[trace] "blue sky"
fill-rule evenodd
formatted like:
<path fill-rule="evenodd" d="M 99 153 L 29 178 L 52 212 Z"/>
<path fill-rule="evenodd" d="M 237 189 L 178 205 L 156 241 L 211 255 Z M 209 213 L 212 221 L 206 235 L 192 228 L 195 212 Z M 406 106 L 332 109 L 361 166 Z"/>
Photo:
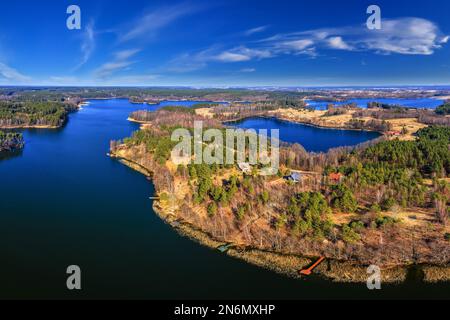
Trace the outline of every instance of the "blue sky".
<path fill-rule="evenodd" d="M 450 1 L 423 0 L 369 1 L 361 0 L 331 1 L 272 1 L 232 0 L 210 1 L 70 0 L 22 0 L 18 1 L 3 1 L 0 13 L 0 85 L 42 85 L 209 86 L 315 86 L 348 85 L 413 85 L 450 84 L 450 18 Z M 367 30 L 367 6 L 375 4 L 381 8 L 382 30 Z M 66 26 L 67 6 L 77 4 L 81 9 L 81 30 L 68 30 Z"/>

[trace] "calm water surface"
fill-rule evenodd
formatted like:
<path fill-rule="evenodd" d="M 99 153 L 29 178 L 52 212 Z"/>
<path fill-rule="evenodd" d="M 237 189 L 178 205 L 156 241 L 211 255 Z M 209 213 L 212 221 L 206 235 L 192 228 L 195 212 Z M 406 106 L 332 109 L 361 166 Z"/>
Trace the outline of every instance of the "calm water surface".
<path fill-rule="evenodd" d="M 267 129 L 269 134 L 271 129 L 279 129 L 280 140 L 289 143 L 300 143 L 307 151 L 318 152 L 326 152 L 331 148 L 356 145 L 376 138 L 381 135 L 375 132 L 348 130 L 325 129 L 312 126 L 305 125 L 279 120 L 275 118 L 249 118 L 244 120 L 232 123 L 233 126 L 244 129 Z"/>
<path fill-rule="evenodd" d="M 0 298 L 150 298 L 154 299 L 235 298 L 285 298 L 289 299 L 330 298 L 448 297 L 448 285 L 423 285 L 412 282 L 399 286 L 386 286 L 379 292 L 368 291 L 364 285 L 336 284 L 313 278 L 303 281 L 294 280 L 253 266 L 218 253 L 180 236 L 153 213 L 152 203 L 148 198 L 154 191 L 152 184 L 138 173 L 107 157 L 110 139 L 118 139 L 130 135 L 138 126 L 125 120 L 132 110 L 142 109 L 142 105 L 134 105 L 125 100 L 94 101 L 78 113 L 71 114 L 68 124 L 60 130 L 25 130 L 24 135 L 27 143 L 23 152 L 0 161 Z M 82 268 L 82 292 L 69 292 L 66 288 L 66 267 L 75 264 Z"/>

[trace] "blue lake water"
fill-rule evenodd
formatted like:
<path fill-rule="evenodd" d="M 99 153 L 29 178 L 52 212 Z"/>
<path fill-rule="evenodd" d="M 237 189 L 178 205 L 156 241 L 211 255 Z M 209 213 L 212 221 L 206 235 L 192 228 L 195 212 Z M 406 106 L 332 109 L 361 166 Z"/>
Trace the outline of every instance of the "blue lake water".
<path fill-rule="evenodd" d="M 393 105 L 398 105 L 411 108 L 426 109 L 434 109 L 444 103 L 444 100 L 426 98 L 408 99 L 403 99 L 378 98 L 374 99 L 350 99 L 344 102 L 321 101 L 307 100 L 308 106 L 312 107 L 318 110 L 325 110 L 328 104 L 343 105 L 351 103 L 355 103 L 361 108 L 366 108 L 369 102 L 376 102 Z"/>
<path fill-rule="evenodd" d="M 271 129 L 279 129 L 279 137 L 281 141 L 301 144 L 307 151 L 316 152 L 326 152 L 331 148 L 356 145 L 376 138 L 381 135 L 375 132 L 348 130 L 326 129 L 284 121 L 273 118 L 249 118 L 244 120 L 232 123 L 231 125 L 243 129 L 267 129 L 269 134 Z"/>
<path fill-rule="evenodd" d="M 58 130 L 23 130 L 26 146 L 23 152 L 0 161 L 0 294 L 0 298 L 60 298 L 76 298 L 194 299 L 198 298 L 211 299 L 292 299 L 333 298 L 448 297 L 448 285 L 428 285 L 409 283 L 398 286 L 384 286 L 382 291 L 369 291 L 364 284 L 337 284 L 317 278 L 310 278 L 304 281 L 294 280 L 229 257 L 182 237 L 155 215 L 150 198 L 154 191 L 153 185 L 144 176 L 107 157 L 110 139 L 122 139 L 138 129 L 138 125 L 127 121 L 128 113 L 143 108 L 123 100 L 94 100 L 80 111 L 70 115 L 68 125 Z M 69 265 L 79 265 L 82 271 L 82 291 L 71 292 L 66 289 L 66 270 Z"/>

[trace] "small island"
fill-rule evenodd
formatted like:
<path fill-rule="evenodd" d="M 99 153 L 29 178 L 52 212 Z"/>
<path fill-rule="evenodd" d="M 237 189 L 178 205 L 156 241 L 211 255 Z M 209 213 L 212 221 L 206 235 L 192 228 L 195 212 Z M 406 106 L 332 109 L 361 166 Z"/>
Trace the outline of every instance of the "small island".
<path fill-rule="evenodd" d="M 0 152 L 7 151 L 13 151 L 21 149 L 24 147 L 24 142 L 23 137 L 21 133 L 6 132 L 0 131 Z"/>

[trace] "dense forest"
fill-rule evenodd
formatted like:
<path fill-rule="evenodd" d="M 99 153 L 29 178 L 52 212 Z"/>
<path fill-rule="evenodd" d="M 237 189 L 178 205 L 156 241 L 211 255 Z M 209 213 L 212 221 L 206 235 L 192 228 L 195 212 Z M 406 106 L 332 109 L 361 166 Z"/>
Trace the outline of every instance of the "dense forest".
<path fill-rule="evenodd" d="M 341 259 L 357 258 L 364 262 L 382 261 L 403 263 L 412 259 L 430 259 L 426 252 L 432 247 L 435 253 L 432 260 L 440 263 L 448 260 L 448 242 L 445 229 L 449 222 L 450 185 L 447 180 L 450 173 L 450 126 L 431 126 L 419 131 L 415 140 L 408 141 L 390 140 L 384 137 L 357 146 L 332 149 L 326 153 L 309 153 L 300 145 L 282 144 L 280 152 L 280 168 L 278 175 L 266 177 L 258 174 L 260 166 L 253 166 L 251 171 L 243 174 L 236 165 L 198 164 L 181 165 L 173 168 L 168 162 L 174 143 L 170 138 L 172 130 L 180 127 L 191 128 L 195 119 L 207 121 L 204 129 L 212 127 L 225 129 L 221 122 L 213 118 L 205 118 L 188 110 L 169 108 L 155 112 L 144 112 L 140 114 L 149 124 L 122 142 L 111 142 L 111 151 L 128 150 L 137 156 L 133 159 L 153 171 L 153 182 L 162 199 L 170 199 L 177 190 L 177 185 L 184 183 L 189 190 L 178 203 L 182 203 L 177 215 L 219 239 L 230 242 L 230 237 L 244 237 L 246 243 L 262 249 L 296 253 L 331 256 Z M 428 225 L 409 229 L 403 222 L 398 213 L 407 211 L 415 220 L 416 212 L 427 212 Z M 288 182 L 285 177 L 298 169 L 304 176 L 299 183 Z M 413 245 L 410 241 L 412 232 L 417 237 Z M 413 251 L 405 250 L 405 246 L 415 246 Z M 381 245 L 379 241 L 383 239 L 393 239 Z M 395 109 L 386 109 L 389 116 Z M 351 215 L 351 220 L 341 219 Z"/>
<path fill-rule="evenodd" d="M 70 112 L 76 110 L 77 106 L 71 103 L 51 102 L 36 102 L 28 101 L 24 102 L 10 101 L 0 101 L 0 127 L 8 128 L 9 127 L 26 127 L 39 126 L 60 127 L 65 123 L 67 115 Z"/>
<path fill-rule="evenodd" d="M 415 109 L 396 106 L 391 106 L 390 108 L 378 109 L 369 108 L 367 109 L 359 109 L 358 111 L 354 112 L 352 116 L 355 118 L 360 118 L 369 117 L 380 120 L 404 119 L 411 118 L 415 118 L 421 123 L 428 125 L 433 125 L 450 126 L 450 118 L 444 116 L 446 115 L 445 111 L 448 106 L 444 105 L 439 107 L 434 111 L 426 109 Z"/>
<path fill-rule="evenodd" d="M 450 172 L 450 155 L 448 149 L 450 134 L 450 127 L 427 127 L 418 132 L 418 139 L 414 141 L 403 141 L 395 140 L 389 141 L 371 142 L 357 148 L 341 148 L 318 154 L 308 153 L 300 146 L 284 146 L 281 151 L 281 164 L 287 168 L 320 171 L 326 176 L 333 172 L 338 172 L 346 177 L 341 187 L 337 189 L 329 189 L 325 187 L 322 191 L 330 200 L 328 205 L 346 211 L 355 211 L 358 206 L 365 203 L 370 203 L 368 210 L 378 207 L 388 209 L 395 205 L 406 207 L 431 205 L 432 198 L 442 196 L 442 194 L 428 195 L 421 182 L 425 178 L 438 178 L 447 177 Z M 163 110 L 156 113 L 146 113 L 146 121 L 154 120 L 158 122 L 158 127 L 163 129 L 150 129 L 138 131 L 130 139 L 126 139 L 125 143 L 137 145 L 145 144 L 150 152 L 154 153 L 159 163 L 163 164 L 169 157 L 173 143 L 169 139 L 171 127 L 176 124 L 192 125 L 194 116 L 186 112 L 173 112 L 168 121 L 160 123 L 165 118 Z M 197 166 L 186 168 L 192 177 L 198 178 L 199 188 L 195 199 L 205 199 L 205 195 L 210 194 L 211 174 L 216 172 L 222 167 L 218 165 L 213 168 L 205 168 Z M 223 199 L 229 198 L 230 194 L 224 197 L 219 195 L 222 191 L 212 190 L 212 198 Z M 207 171 L 206 175 L 198 175 L 199 172 Z M 186 114 L 189 114 L 189 122 L 186 122 Z"/>
<path fill-rule="evenodd" d="M 206 101 L 221 101 L 225 100 L 234 101 L 258 101 L 270 99 L 279 100 L 292 99 L 299 100 L 310 94 L 315 94 L 319 92 L 312 90 L 298 92 L 293 90 L 289 91 L 273 91 L 243 88 L 229 89 L 215 89 L 211 88 L 200 89 L 177 87 L 150 87 L 146 88 L 120 87 L 87 87 L 85 88 L 77 87 L 8 87 L 6 88 L 0 88 L 0 98 L 4 99 L 20 101 L 36 101 L 40 102 L 51 101 L 65 102 L 68 98 L 95 99 L 122 98 L 128 98 L 133 102 L 146 102 L 153 103 L 161 100 L 184 99 Z"/>
<path fill-rule="evenodd" d="M 0 131 L 0 152 L 5 151 L 12 151 L 23 148 L 24 144 L 23 136 L 19 133 L 7 132 Z"/>
<path fill-rule="evenodd" d="M 447 103 L 441 106 L 440 106 L 435 110 L 436 114 L 441 115 L 450 115 L 450 102 L 447 102 Z"/>

